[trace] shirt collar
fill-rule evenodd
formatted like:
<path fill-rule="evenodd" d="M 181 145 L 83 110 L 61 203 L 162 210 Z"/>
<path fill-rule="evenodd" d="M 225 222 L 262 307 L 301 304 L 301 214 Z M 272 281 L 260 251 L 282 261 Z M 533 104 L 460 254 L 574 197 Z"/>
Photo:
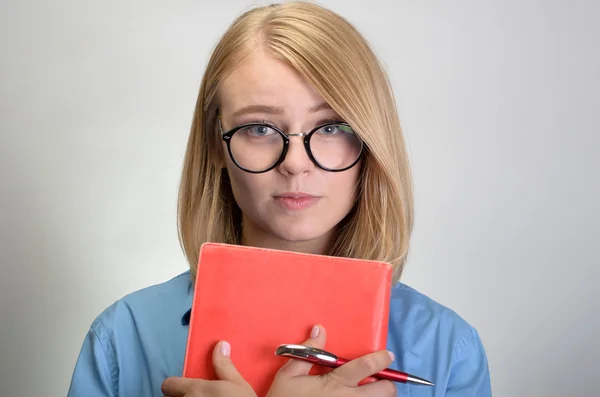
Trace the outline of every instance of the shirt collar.
<path fill-rule="evenodd" d="M 183 313 L 181 315 L 181 324 L 184 326 L 189 326 L 191 315 L 191 310 L 194 291 L 194 286 L 192 282 L 191 275 L 190 275 L 187 294 L 186 300 Z"/>

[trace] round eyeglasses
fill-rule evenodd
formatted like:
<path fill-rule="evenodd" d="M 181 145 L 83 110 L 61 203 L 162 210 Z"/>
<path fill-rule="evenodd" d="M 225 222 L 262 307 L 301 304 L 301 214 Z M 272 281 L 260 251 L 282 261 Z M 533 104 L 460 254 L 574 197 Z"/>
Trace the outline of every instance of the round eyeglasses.
<path fill-rule="evenodd" d="M 289 148 L 290 136 L 303 136 L 304 146 L 310 160 L 321 169 L 332 172 L 339 172 L 347 170 L 357 164 L 363 152 L 363 143 L 348 124 L 339 122 L 334 122 L 323 124 L 305 133 L 287 134 L 276 127 L 269 124 L 259 123 L 249 123 L 238 126 L 224 133 L 219 118 L 219 126 L 223 139 L 226 143 L 230 157 L 237 167 L 247 172 L 254 173 L 262 173 L 273 169 L 283 161 Z"/>

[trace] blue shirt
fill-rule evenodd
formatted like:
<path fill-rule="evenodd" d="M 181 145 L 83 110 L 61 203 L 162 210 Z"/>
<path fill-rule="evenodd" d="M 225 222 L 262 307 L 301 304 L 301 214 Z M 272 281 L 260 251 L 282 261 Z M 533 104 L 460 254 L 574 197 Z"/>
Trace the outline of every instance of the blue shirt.
<path fill-rule="evenodd" d="M 188 271 L 164 283 L 143 289 L 128 295 L 111 305 L 96 318 L 86 336 L 73 373 L 68 397 L 126 396 L 161 397 L 161 383 L 168 377 L 182 375 L 193 293 L 193 285 Z M 396 358 L 391 367 L 431 380 L 435 387 L 396 383 L 399 396 L 422 397 L 491 397 L 490 378 L 486 354 L 477 331 L 454 312 L 404 284 L 399 282 L 392 287 L 387 348 L 395 353 Z"/>

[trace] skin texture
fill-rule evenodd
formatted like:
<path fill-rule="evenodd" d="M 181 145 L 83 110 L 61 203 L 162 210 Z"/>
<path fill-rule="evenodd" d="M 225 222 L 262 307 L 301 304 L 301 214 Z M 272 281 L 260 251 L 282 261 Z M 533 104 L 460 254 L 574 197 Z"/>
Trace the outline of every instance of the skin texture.
<path fill-rule="evenodd" d="M 351 210 L 356 200 L 356 187 L 360 172 L 360 163 L 348 170 L 336 173 L 323 170 L 311 162 L 304 148 L 301 137 L 292 137 L 286 158 L 277 168 L 262 174 L 248 173 L 240 169 L 231 161 L 224 142 L 223 147 L 226 161 L 223 165 L 229 174 L 235 199 L 243 213 L 242 241 L 244 245 L 320 254 L 326 253 L 334 235 L 336 226 Z M 339 116 L 324 103 L 322 98 L 293 68 L 257 50 L 221 84 L 219 94 L 221 99 L 220 116 L 224 131 L 247 122 L 268 122 L 288 133 L 306 132 L 328 120 L 340 121 Z M 325 375 L 308 375 L 312 364 L 291 359 L 278 371 L 267 397 L 391 397 L 397 395 L 393 382 L 382 380 L 358 386 L 360 381 L 388 367 L 394 358 L 388 351 L 379 351 L 355 359 Z M 219 380 L 213 381 L 172 377 L 163 381 L 162 392 L 169 397 L 256 397 L 255 392 L 239 373 L 230 358 L 229 351 L 236 348 L 221 340 L 215 347 L 213 354 L 213 364 Z M 288 209 L 278 203 L 275 197 L 286 192 L 303 192 L 317 197 L 313 205 L 303 209 Z M 326 330 L 321 326 L 316 326 L 304 345 L 322 348 L 326 346 Z M 243 115 L 235 115 L 240 109 L 255 105 L 268 106 L 272 109 L 255 110 Z M 272 108 L 279 108 L 275 114 Z"/>
<path fill-rule="evenodd" d="M 308 375 L 312 364 L 297 360 L 291 359 L 279 370 L 266 397 L 391 397 L 396 396 L 396 387 L 391 381 L 381 380 L 358 386 L 359 381 L 388 367 L 393 360 L 393 354 L 386 351 L 379 351 L 355 359 L 332 371 L 325 375 Z M 221 348 L 224 342 L 220 341 L 216 346 L 213 353 L 213 364 L 219 379 L 214 381 L 176 377 L 167 378 L 163 383 L 162 390 L 166 397 L 256 397 L 255 392 L 239 373 L 228 355 L 224 354 Z M 326 344 L 326 330 L 318 324 L 313 330 L 309 339 L 304 341 L 304 345 L 319 348 L 324 348 Z"/>
<path fill-rule="evenodd" d="M 229 174 L 235 199 L 243 213 L 242 243 L 246 245 L 324 254 L 331 242 L 335 226 L 348 214 L 356 200 L 355 188 L 359 178 L 360 163 L 348 170 L 341 172 L 328 172 L 316 166 L 309 158 L 305 150 L 302 137 L 291 137 L 290 147 L 284 161 L 277 168 L 262 174 L 252 174 L 239 169 L 232 161 L 223 142 L 227 170 Z M 322 98 L 293 68 L 260 51 L 256 51 L 222 83 L 219 93 L 221 100 L 220 112 L 224 132 L 243 123 L 255 121 L 271 123 L 287 133 L 306 132 L 328 120 L 340 120 L 339 116 L 325 104 Z M 301 210 L 290 210 L 279 205 L 273 197 L 284 192 L 304 192 L 318 197 L 314 206 Z M 239 110 L 251 105 L 261 105 L 281 108 L 282 114 L 275 114 L 265 111 L 253 111 L 247 114 L 234 116 Z M 325 105 L 320 110 L 312 111 L 320 105 Z"/>

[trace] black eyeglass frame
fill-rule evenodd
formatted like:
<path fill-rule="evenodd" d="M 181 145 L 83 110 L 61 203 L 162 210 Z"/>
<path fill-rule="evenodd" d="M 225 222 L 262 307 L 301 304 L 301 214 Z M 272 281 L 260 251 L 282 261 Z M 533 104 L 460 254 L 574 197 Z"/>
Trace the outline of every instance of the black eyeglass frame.
<path fill-rule="evenodd" d="M 290 137 L 297 136 L 303 137 L 304 147 L 310 160 L 317 166 L 325 171 L 334 172 L 343 172 L 355 166 L 359 161 L 363 155 L 365 146 L 362 140 L 357 136 L 361 145 L 359 154 L 354 162 L 348 166 L 341 169 L 331 169 L 320 164 L 314 157 L 310 147 L 310 140 L 315 132 L 325 127 L 332 126 L 345 126 L 353 129 L 349 124 L 342 122 L 330 122 L 318 126 L 308 132 L 288 134 L 285 133 L 278 128 L 270 124 L 260 123 L 246 123 L 235 127 L 226 132 L 223 132 L 222 125 L 219 117 L 218 119 L 219 127 L 222 135 L 222 139 L 226 142 L 229 155 L 236 166 L 244 171 L 251 173 L 258 174 L 267 172 L 273 169 L 283 162 L 287 153 L 289 147 Z M 234 134 L 239 130 L 252 126 L 262 126 L 270 128 L 276 131 L 283 139 L 284 144 L 280 155 L 273 165 L 264 170 L 258 171 L 249 170 L 240 165 L 236 160 L 232 152 L 231 145 L 231 140 Z"/>

